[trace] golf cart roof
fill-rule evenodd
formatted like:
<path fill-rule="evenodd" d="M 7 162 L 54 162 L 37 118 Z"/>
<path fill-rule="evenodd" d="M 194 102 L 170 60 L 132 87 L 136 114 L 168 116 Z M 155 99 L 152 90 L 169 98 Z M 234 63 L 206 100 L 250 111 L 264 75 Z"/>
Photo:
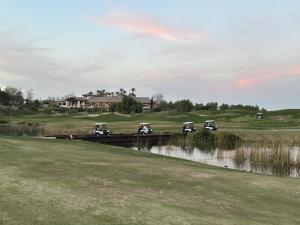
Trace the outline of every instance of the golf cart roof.
<path fill-rule="evenodd" d="M 212 123 L 216 121 L 213 120 L 206 120 L 205 123 Z"/>
<path fill-rule="evenodd" d="M 95 125 L 107 125 L 107 123 L 95 123 Z"/>
<path fill-rule="evenodd" d="M 263 113 L 262 112 L 258 112 L 257 115 L 263 115 Z"/>
<path fill-rule="evenodd" d="M 194 124 L 194 122 L 185 122 L 183 123 L 184 125 L 189 124 Z"/>
<path fill-rule="evenodd" d="M 140 125 L 150 125 L 150 123 L 140 123 Z"/>

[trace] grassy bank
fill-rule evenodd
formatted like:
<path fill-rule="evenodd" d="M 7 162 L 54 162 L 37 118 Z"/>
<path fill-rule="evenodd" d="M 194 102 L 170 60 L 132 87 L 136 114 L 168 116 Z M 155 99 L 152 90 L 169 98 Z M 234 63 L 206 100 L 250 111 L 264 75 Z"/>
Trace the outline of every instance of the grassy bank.
<path fill-rule="evenodd" d="M 52 224 L 81 224 L 129 224 L 181 224 L 248 224 L 300 224 L 299 212 L 300 204 L 300 179 L 281 178 L 227 170 L 181 160 L 177 160 L 128 150 L 121 148 L 97 144 L 72 141 L 63 141 L 39 139 L 0 137 L 0 224 Z"/>

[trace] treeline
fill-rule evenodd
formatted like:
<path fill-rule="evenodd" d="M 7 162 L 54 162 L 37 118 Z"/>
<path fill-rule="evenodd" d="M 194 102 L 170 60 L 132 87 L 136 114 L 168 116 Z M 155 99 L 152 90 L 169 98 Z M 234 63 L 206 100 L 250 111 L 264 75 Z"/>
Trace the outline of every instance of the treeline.
<path fill-rule="evenodd" d="M 7 87 L 3 90 L 0 89 L 0 108 L 17 109 L 15 110 L 22 109 L 33 111 L 37 111 L 41 104 L 39 100 L 37 99 L 33 100 L 33 93 L 32 89 L 26 91 L 25 94 L 21 90 L 14 87 Z"/>
<path fill-rule="evenodd" d="M 220 105 L 216 102 L 210 102 L 205 104 L 201 103 L 197 103 L 193 104 L 190 100 L 186 99 L 182 100 L 179 100 L 174 102 L 170 101 L 168 102 L 163 100 L 154 106 L 153 111 L 158 111 L 156 112 L 163 111 L 168 111 L 175 110 L 179 112 L 189 112 L 195 110 L 208 110 L 212 111 L 223 110 L 235 110 L 256 111 L 267 111 L 263 108 L 261 108 L 258 106 L 237 104 L 237 105 L 224 104 L 224 103 Z"/>
<path fill-rule="evenodd" d="M 127 91 L 123 88 L 118 89 L 120 90 L 114 91 L 108 91 L 104 89 L 100 89 L 93 92 L 94 91 L 89 91 L 88 93 L 81 95 L 84 97 L 117 97 L 130 96 L 134 97 L 136 96 L 135 91 L 136 93 L 136 89 L 135 88 L 131 88 L 131 89 Z"/>
<path fill-rule="evenodd" d="M 68 95 L 62 98 L 49 97 L 47 100 L 39 100 L 33 98 L 33 90 L 31 89 L 24 92 L 20 89 L 13 87 L 7 87 L 3 90 L 0 89 L 0 109 L 6 109 L 36 111 L 45 107 L 52 111 L 62 112 L 65 110 L 81 111 L 102 110 L 97 108 L 93 109 L 67 109 L 61 108 L 57 105 L 58 100 L 65 99 L 69 97 L 75 96 L 74 94 Z M 257 111 L 265 111 L 265 109 L 258 106 L 237 104 L 238 105 L 223 104 L 225 103 L 219 105 L 217 102 L 201 103 L 195 103 L 195 104 L 188 99 L 179 100 L 173 102 L 164 100 L 163 94 L 157 94 L 151 97 L 150 110 L 155 112 L 166 111 L 170 111 L 187 112 L 201 110 L 209 110 L 213 111 L 222 110 L 234 110 Z M 84 97 L 123 97 L 122 102 L 118 104 L 114 104 L 110 105 L 109 111 L 113 112 L 128 113 L 138 113 L 143 112 L 143 105 L 135 99 L 136 95 L 136 89 L 132 88 L 127 91 L 121 87 L 118 91 L 106 91 L 105 89 L 101 89 L 83 94 Z"/>

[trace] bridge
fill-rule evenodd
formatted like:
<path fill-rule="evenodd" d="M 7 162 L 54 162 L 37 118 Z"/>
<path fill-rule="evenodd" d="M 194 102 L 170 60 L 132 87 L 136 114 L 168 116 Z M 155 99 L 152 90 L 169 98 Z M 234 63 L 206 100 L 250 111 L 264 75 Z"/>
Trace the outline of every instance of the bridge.
<path fill-rule="evenodd" d="M 134 133 L 130 133 L 128 134 L 111 134 L 107 136 L 101 135 L 100 136 L 94 135 L 58 135 L 46 136 L 48 137 L 52 137 L 58 139 L 79 140 L 94 142 L 111 145 L 121 146 L 126 147 L 130 147 L 142 145 L 158 145 L 156 144 L 163 145 L 168 143 L 168 142 L 174 134 L 172 133 L 155 133 L 147 135 L 141 135 Z"/>

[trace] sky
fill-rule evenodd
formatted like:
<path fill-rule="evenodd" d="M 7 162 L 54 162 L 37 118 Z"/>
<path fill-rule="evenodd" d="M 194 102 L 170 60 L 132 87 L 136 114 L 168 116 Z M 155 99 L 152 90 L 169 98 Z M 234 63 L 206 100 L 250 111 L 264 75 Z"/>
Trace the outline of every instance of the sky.
<path fill-rule="evenodd" d="M 204 103 L 212 101 L 233 104 L 257 104 L 268 109 L 300 108 L 300 0 L 163 0 L 29 0 L 0 0 L 0 87 L 14 86 L 24 90 L 33 89 L 35 98 L 60 97 L 72 93 L 78 95 L 100 89 L 112 90 L 136 88 L 138 96 L 151 96 L 158 93 L 162 93 L 166 100 L 190 99 L 194 102 Z"/>

